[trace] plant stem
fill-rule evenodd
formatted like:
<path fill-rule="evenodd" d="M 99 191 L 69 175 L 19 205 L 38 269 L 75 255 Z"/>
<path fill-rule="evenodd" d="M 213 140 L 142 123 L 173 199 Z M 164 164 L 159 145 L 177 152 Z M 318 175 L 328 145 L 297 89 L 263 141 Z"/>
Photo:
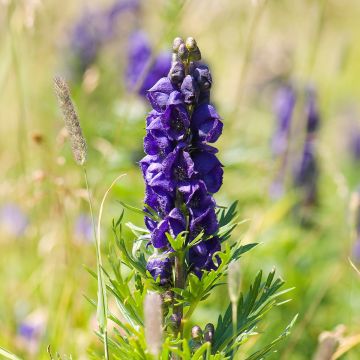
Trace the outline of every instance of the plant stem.
<path fill-rule="evenodd" d="M 176 288 L 183 289 L 185 286 L 184 262 L 184 256 L 182 253 L 177 255 L 175 258 L 175 275 L 174 284 Z M 183 337 L 183 303 L 179 304 L 175 304 L 173 308 L 173 313 L 176 317 L 176 319 L 178 326 L 176 330 L 176 335 Z M 179 356 L 173 353 L 171 357 L 172 360 L 181 360 Z M 179 295 L 176 296 L 179 297 Z"/>
<path fill-rule="evenodd" d="M 106 325 L 107 317 L 106 309 L 107 303 L 106 298 L 106 294 L 104 294 L 104 289 L 102 275 L 102 264 L 101 255 L 100 251 L 101 251 L 99 238 L 97 235 L 94 215 L 93 208 L 90 191 L 88 180 L 87 173 L 85 166 L 83 166 L 84 175 L 88 197 L 91 218 L 95 241 L 96 251 L 97 256 L 98 280 L 98 296 L 102 296 L 103 299 L 98 299 L 98 307 L 99 305 L 99 300 L 101 300 L 102 308 L 103 306 L 104 318 L 105 326 L 101 326 L 101 331 L 103 336 L 105 359 L 110 360 L 108 349 L 108 342 Z"/>
<path fill-rule="evenodd" d="M 176 288 L 183 289 L 185 285 L 184 266 L 184 258 L 182 254 L 180 254 L 175 257 L 175 286 Z M 179 323 L 178 334 L 179 332 L 181 337 L 182 337 L 183 327 L 183 304 L 178 304 L 174 306 L 174 313 L 177 317 L 178 320 L 179 318 Z"/>

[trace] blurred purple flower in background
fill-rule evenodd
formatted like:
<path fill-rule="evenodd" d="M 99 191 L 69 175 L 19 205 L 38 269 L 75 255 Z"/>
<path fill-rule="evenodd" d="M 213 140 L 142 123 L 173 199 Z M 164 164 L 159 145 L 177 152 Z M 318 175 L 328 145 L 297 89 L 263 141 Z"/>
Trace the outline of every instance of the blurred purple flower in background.
<path fill-rule="evenodd" d="M 319 172 L 316 154 L 316 148 L 315 144 L 316 140 L 316 134 L 319 128 L 320 122 L 320 117 L 317 102 L 317 98 L 315 90 L 313 88 L 309 88 L 306 92 L 305 106 L 306 120 L 305 129 L 306 127 L 305 141 L 303 146 L 303 150 L 301 158 L 295 169 L 294 176 L 294 186 L 302 191 L 302 198 L 304 205 L 314 205 L 317 203 L 318 183 Z"/>
<path fill-rule="evenodd" d="M 92 221 L 90 216 L 86 214 L 80 214 L 77 218 L 74 227 L 74 234 L 76 238 L 77 239 L 83 242 L 91 242 L 94 240 L 93 233 Z"/>
<path fill-rule="evenodd" d="M 70 52 L 72 53 L 73 69 L 77 73 L 83 74 L 88 67 L 95 61 L 101 47 L 116 36 L 117 24 L 121 15 L 124 15 L 130 11 L 136 11 L 139 7 L 139 0 L 117 0 L 112 5 L 105 9 L 86 10 L 78 20 L 71 31 L 68 47 Z"/>
<path fill-rule="evenodd" d="M 137 92 L 140 96 L 145 96 L 147 91 L 161 78 L 167 76 L 171 66 L 171 53 L 167 51 L 154 56 L 148 37 L 143 31 L 137 30 L 129 37 L 128 58 L 128 63 L 125 75 L 128 90 Z"/>
<path fill-rule="evenodd" d="M 295 105 L 296 100 L 296 96 L 295 92 L 293 88 L 290 84 L 286 84 L 279 89 L 276 95 L 274 103 L 274 110 L 276 117 L 277 124 L 275 133 L 272 140 L 272 151 L 275 156 L 278 156 L 282 154 L 287 150 L 289 139 L 291 126 L 291 122 Z"/>
<path fill-rule="evenodd" d="M 296 95 L 295 90 L 292 85 L 288 83 L 280 87 L 275 95 L 274 106 L 274 110 L 276 121 L 276 129 L 272 139 L 271 146 L 272 152 L 278 163 L 278 168 L 276 176 L 271 185 L 269 191 L 271 198 L 276 199 L 280 198 L 284 192 L 284 185 L 287 166 L 288 154 L 290 138 L 291 127 L 293 114 L 296 102 Z"/>
<path fill-rule="evenodd" d="M 44 334 L 46 325 L 46 314 L 41 310 L 36 310 L 25 317 L 19 324 L 17 330 L 17 337 L 19 341 L 21 346 L 27 353 L 34 354 L 38 352 L 41 339 Z"/>
<path fill-rule="evenodd" d="M 24 234 L 29 222 L 28 217 L 18 205 L 14 203 L 8 203 L 0 206 L 0 226 L 8 233 L 13 236 L 18 237 L 22 236 Z"/>
<path fill-rule="evenodd" d="M 360 162 L 360 127 L 354 125 L 349 135 L 349 147 L 350 153 L 353 159 Z"/>

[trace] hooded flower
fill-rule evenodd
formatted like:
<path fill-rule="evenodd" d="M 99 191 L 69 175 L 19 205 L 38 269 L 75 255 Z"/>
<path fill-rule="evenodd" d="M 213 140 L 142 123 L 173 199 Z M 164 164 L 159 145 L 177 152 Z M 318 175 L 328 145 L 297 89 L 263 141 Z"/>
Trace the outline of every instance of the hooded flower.
<path fill-rule="evenodd" d="M 167 252 L 160 254 L 155 254 L 149 257 L 147 264 L 147 268 L 146 268 L 155 280 L 159 279 L 160 285 L 165 286 L 170 283 L 171 279 L 172 265 L 172 261 Z"/>
<path fill-rule="evenodd" d="M 198 151 L 194 152 L 192 158 L 194 162 L 194 166 L 195 170 L 200 178 L 205 182 L 207 189 L 210 193 L 216 193 L 220 188 L 222 184 L 223 175 L 223 171 L 222 166 L 220 162 L 214 154 L 206 151 Z"/>
<path fill-rule="evenodd" d="M 193 270 L 200 278 L 202 274 L 202 270 L 210 271 L 211 270 L 216 269 L 216 265 L 214 263 L 213 259 L 213 255 L 217 252 L 221 250 L 220 240 L 216 236 L 210 239 L 202 242 L 194 246 L 190 249 L 189 256 L 189 260 L 191 264 Z"/>
<path fill-rule="evenodd" d="M 192 128 L 194 135 L 199 141 L 207 143 L 214 143 L 220 136 L 222 132 L 223 127 L 223 123 L 221 122 L 220 118 L 215 109 L 212 105 L 205 103 L 196 108 L 193 114 L 192 119 Z"/>

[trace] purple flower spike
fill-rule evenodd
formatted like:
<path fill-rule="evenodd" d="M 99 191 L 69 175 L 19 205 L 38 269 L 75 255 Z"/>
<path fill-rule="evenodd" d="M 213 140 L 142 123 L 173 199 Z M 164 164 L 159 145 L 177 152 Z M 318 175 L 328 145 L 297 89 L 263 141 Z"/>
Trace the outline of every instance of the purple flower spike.
<path fill-rule="evenodd" d="M 209 144 L 215 142 L 222 133 L 223 124 L 215 108 L 209 102 L 212 79 L 208 67 L 191 62 L 185 64 L 186 51 L 180 53 L 180 46 L 178 53 L 175 57 L 168 77 L 161 78 L 148 92 L 147 97 L 153 108 L 146 119 L 146 135 L 144 139 L 144 149 L 147 155 L 139 162 L 146 185 L 145 203 L 157 213 L 159 220 L 154 220 L 145 215 L 145 223 L 150 232 L 152 246 L 163 251 L 160 261 L 158 255 L 148 258 L 148 269 L 154 278 L 168 279 L 172 264 L 168 257 L 173 250 L 167 238 L 167 233 L 174 237 L 183 232 L 187 243 L 201 233 L 204 233 L 203 239 L 189 251 L 190 270 L 200 277 L 203 270 L 210 270 L 216 268 L 211 256 L 220 249 L 220 240 L 215 236 L 219 227 L 215 210 L 216 204 L 212 194 L 218 191 L 222 184 L 223 171 L 221 163 L 216 157 L 217 149 Z"/>

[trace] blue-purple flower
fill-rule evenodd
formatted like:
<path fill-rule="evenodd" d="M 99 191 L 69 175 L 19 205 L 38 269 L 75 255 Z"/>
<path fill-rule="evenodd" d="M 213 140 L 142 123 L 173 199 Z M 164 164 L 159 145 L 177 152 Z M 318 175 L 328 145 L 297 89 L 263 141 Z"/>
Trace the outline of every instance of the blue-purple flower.
<path fill-rule="evenodd" d="M 7 232 L 13 236 L 18 237 L 22 236 L 28 226 L 29 222 L 28 216 L 25 213 L 17 204 L 13 203 L 6 203 L 0 207 L 0 226 Z"/>
<path fill-rule="evenodd" d="M 319 130 L 320 120 L 315 90 L 309 89 L 306 95 L 306 102 L 305 106 L 306 112 L 306 133 L 302 156 L 296 167 L 294 177 L 294 185 L 302 191 L 302 198 L 304 205 L 314 205 L 317 201 L 319 169 L 316 154 L 316 147 L 315 143 L 316 139 L 316 132 Z"/>
<path fill-rule="evenodd" d="M 139 30 L 137 30 L 130 36 L 128 54 L 128 63 L 125 76 L 128 88 L 132 91 L 136 90 L 140 95 L 145 96 L 148 90 L 161 78 L 165 77 L 169 72 L 171 64 L 171 54 L 168 52 L 162 52 L 154 57 L 150 43 L 145 33 Z"/>
<path fill-rule="evenodd" d="M 117 0 L 106 9 L 99 10 L 99 9 L 85 11 L 73 27 L 71 31 L 69 42 L 69 51 L 71 51 L 74 64 L 73 65 L 78 73 L 82 74 L 88 67 L 94 63 L 102 46 L 114 38 L 116 31 L 119 17 L 129 11 L 136 11 L 139 7 L 139 0 Z"/>
<path fill-rule="evenodd" d="M 74 234 L 77 239 L 81 241 L 90 242 L 94 241 L 92 222 L 90 216 L 86 214 L 80 214 L 77 218 L 74 225 Z"/>
<path fill-rule="evenodd" d="M 286 151 L 288 145 L 291 127 L 291 122 L 295 105 L 296 99 L 295 91 L 291 85 L 285 85 L 279 89 L 276 95 L 274 106 L 275 113 L 277 122 L 276 130 L 272 140 L 272 150 L 274 155 L 278 156 L 282 154 Z"/>
<path fill-rule="evenodd" d="M 145 223 L 150 232 L 151 244 L 162 253 L 151 256 L 148 261 L 147 268 L 155 280 L 160 275 L 160 283 L 169 284 L 171 275 L 172 260 L 169 259 L 172 251 L 168 236 L 175 238 L 181 233 L 185 234 L 188 242 L 194 239 L 201 233 L 201 241 L 191 247 L 188 257 L 188 269 L 200 277 L 203 269 L 209 271 L 216 268 L 213 256 L 220 248 L 220 240 L 216 235 L 219 227 L 215 210 L 216 204 L 212 194 L 217 192 L 222 185 L 223 171 L 222 165 L 216 155 L 217 149 L 209 145 L 217 140 L 222 132 L 223 124 L 214 106 L 210 104 L 210 90 L 212 82 L 210 71 L 206 65 L 181 58 L 175 52 L 169 75 L 158 80 L 148 91 L 147 97 L 153 109 L 149 114 L 146 121 L 146 134 L 144 140 L 144 149 L 147 155 L 140 161 L 146 187 L 145 204 L 156 212 L 160 220 L 155 220 L 151 215 L 145 217 Z"/>

